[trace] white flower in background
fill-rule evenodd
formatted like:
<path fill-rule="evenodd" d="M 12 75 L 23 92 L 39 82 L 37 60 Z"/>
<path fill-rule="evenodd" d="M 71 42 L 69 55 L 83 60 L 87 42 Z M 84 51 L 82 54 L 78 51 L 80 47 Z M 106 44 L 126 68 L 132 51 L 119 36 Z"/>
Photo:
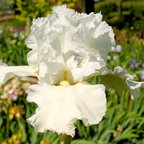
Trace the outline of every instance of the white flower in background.
<path fill-rule="evenodd" d="M 28 119 L 28 122 L 32 124 L 38 132 L 43 132 L 47 130 L 51 130 L 56 132 L 59 134 L 65 134 L 70 135 L 73 137 L 75 133 L 75 126 L 74 124 L 76 120 L 82 120 L 86 126 L 99 123 L 104 115 L 106 110 L 106 103 L 105 88 L 103 84 L 92 85 L 87 83 L 86 81 L 89 77 L 94 75 L 98 76 L 107 73 L 106 65 L 108 52 L 114 49 L 114 35 L 111 27 L 107 23 L 102 21 L 102 16 L 100 13 L 96 14 L 92 13 L 88 15 L 83 13 L 78 13 L 71 9 L 66 8 L 66 5 L 54 7 L 52 14 L 45 18 L 34 19 L 30 35 L 26 41 L 26 45 L 31 49 L 27 56 L 29 66 L 7 67 L 0 67 L 0 73 L 1 77 L 0 82 L 6 82 L 11 76 L 13 74 L 20 76 L 26 76 L 30 75 L 38 77 L 39 81 L 37 85 L 32 85 L 29 90 L 27 100 L 30 102 L 35 102 L 38 106 L 34 115 Z M 121 78 L 121 75 L 116 75 Z"/>
<path fill-rule="evenodd" d="M 121 45 L 116 45 L 115 50 L 116 53 L 120 53 L 122 50 L 123 49 Z"/>

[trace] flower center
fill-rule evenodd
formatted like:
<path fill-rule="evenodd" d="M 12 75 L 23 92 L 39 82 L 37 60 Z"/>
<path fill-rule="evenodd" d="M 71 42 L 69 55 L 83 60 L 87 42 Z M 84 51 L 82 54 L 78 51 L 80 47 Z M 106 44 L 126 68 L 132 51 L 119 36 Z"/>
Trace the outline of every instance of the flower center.
<path fill-rule="evenodd" d="M 65 80 L 62 81 L 58 84 L 61 86 L 66 86 L 70 85 L 69 81 Z"/>

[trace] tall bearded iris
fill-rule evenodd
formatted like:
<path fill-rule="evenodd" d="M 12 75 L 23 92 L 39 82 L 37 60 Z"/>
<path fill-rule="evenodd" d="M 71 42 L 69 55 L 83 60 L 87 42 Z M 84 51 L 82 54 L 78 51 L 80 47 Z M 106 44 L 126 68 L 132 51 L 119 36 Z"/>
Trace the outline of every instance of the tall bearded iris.
<path fill-rule="evenodd" d="M 76 13 L 74 10 L 68 9 L 64 6 L 60 7 L 56 7 L 53 9 L 54 13 L 46 18 L 34 20 L 33 24 L 31 28 L 31 33 L 29 37 L 26 41 L 27 46 L 32 49 L 28 55 L 29 65 L 33 68 L 38 69 L 39 79 L 39 84 L 31 86 L 29 94 L 27 98 L 28 102 L 35 102 L 38 106 L 36 113 L 31 117 L 27 120 L 39 131 L 42 132 L 46 130 L 51 130 L 55 131 L 60 134 L 66 134 L 74 136 L 74 130 L 75 128 L 74 124 L 77 119 L 82 120 L 86 126 L 99 123 L 105 113 L 106 109 L 105 87 L 101 84 L 95 85 L 91 85 L 85 82 L 85 79 L 94 74 L 99 73 L 104 69 L 106 64 L 107 54 L 111 49 L 114 43 L 112 29 L 105 22 L 101 22 L 101 14 L 93 14 L 93 13 L 89 15 Z M 103 40 L 97 40 L 103 37 Z M 105 45 L 103 42 L 106 40 Z"/>
<path fill-rule="evenodd" d="M 62 75 L 64 76 L 66 72 L 71 77 L 73 82 L 82 81 L 84 78 L 93 74 L 97 71 L 98 72 L 105 67 L 107 58 L 107 53 L 113 48 L 114 44 L 114 35 L 111 27 L 106 23 L 102 21 L 102 17 L 100 13 L 96 14 L 92 13 L 89 15 L 83 13 L 81 14 L 75 12 L 74 10 L 68 9 L 64 6 L 59 7 L 55 7 L 53 10 L 53 14 L 45 18 L 41 18 L 34 20 L 31 29 L 31 33 L 29 37 L 26 41 L 27 46 L 32 49 L 28 55 L 28 59 L 29 65 L 39 70 L 40 80 L 46 80 L 48 84 L 55 84 L 62 79 L 63 81 Z"/>
<path fill-rule="evenodd" d="M 4 82 L 8 80 L 13 73 L 20 76 L 26 76 L 30 75 L 38 77 L 39 83 L 30 87 L 27 99 L 29 102 L 33 102 L 37 104 L 37 108 L 35 114 L 27 120 L 28 122 L 34 126 L 38 132 L 42 132 L 49 130 L 55 131 L 59 134 L 66 134 L 72 136 L 75 134 L 75 128 L 74 124 L 76 120 L 82 120 L 86 126 L 99 123 L 104 115 L 106 110 L 106 103 L 105 88 L 103 84 L 92 85 L 86 82 L 88 78 L 94 75 L 97 76 L 101 75 L 104 84 L 109 85 L 109 77 L 120 79 L 128 88 L 132 93 L 141 86 L 141 84 L 133 82 L 126 72 L 122 75 L 123 71 L 119 72 L 120 68 L 116 68 L 116 72 L 110 72 L 106 69 L 107 55 L 109 51 L 114 48 L 115 41 L 114 40 L 114 35 L 111 27 L 106 22 L 102 21 L 102 16 L 100 13 L 96 14 L 92 13 L 88 15 L 83 13 L 78 13 L 71 9 L 66 8 L 65 5 L 52 8 L 54 13 L 48 16 L 49 17 L 34 19 L 30 35 L 26 41 L 26 45 L 31 49 L 27 56 L 29 66 L 10 67 L 6 66 L 1 66 L 0 76 L 1 74 L 0 82 Z M 130 85 L 133 84 L 133 91 L 131 91 Z M 113 88 L 117 89 L 117 85 Z"/>

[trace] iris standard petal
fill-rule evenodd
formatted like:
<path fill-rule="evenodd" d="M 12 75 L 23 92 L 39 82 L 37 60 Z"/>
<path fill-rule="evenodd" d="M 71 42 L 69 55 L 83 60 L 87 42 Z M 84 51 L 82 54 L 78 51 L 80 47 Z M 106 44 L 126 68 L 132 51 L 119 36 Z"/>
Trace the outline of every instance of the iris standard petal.
<path fill-rule="evenodd" d="M 92 13 L 88 14 L 80 13 L 66 7 L 66 5 L 61 5 L 63 6 L 58 6 L 53 8 L 53 13 L 44 18 L 39 18 L 34 20 L 31 27 L 31 31 L 30 36 L 26 39 L 26 44 L 31 50 L 28 54 L 28 62 L 30 66 L 34 67 L 38 67 L 40 73 L 44 74 L 41 65 L 41 63 L 45 63 L 45 70 L 52 71 L 47 67 L 52 63 L 60 63 L 63 68 L 63 73 L 67 68 L 73 76 L 74 81 L 81 81 L 87 77 L 92 75 L 97 72 L 101 72 L 106 66 L 107 55 L 115 45 L 114 34 L 112 29 L 106 22 L 102 21 L 102 16 L 100 13 L 96 14 Z M 52 84 L 57 76 L 58 71 L 55 71 L 54 71 L 50 80 L 51 81 L 47 80 L 49 76 L 45 74 L 45 77 L 43 77 L 47 82 L 47 84 Z M 67 65 L 67 61 L 70 56 L 74 56 L 74 62 L 78 64 L 74 69 L 69 68 L 72 66 Z M 52 66 L 57 67 L 57 64 Z M 89 63 L 86 62 L 87 59 Z M 53 69 L 56 70 L 58 69 L 56 68 Z M 57 77 L 62 77 L 61 75 Z"/>
<path fill-rule="evenodd" d="M 27 59 L 29 66 L 34 67 L 32 68 L 37 68 L 38 70 L 39 65 L 38 54 L 37 49 L 36 49 L 29 51 L 29 53 L 27 55 Z"/>

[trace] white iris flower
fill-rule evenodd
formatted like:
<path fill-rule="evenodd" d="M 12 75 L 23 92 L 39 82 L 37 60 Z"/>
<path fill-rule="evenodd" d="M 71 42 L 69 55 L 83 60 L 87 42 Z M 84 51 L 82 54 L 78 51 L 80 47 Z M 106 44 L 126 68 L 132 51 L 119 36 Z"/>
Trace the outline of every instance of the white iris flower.
<path fill-rule="evenodd" d="M 27 56 L 29 66 L 0 66 L 0 82 L 4 83 L 14 74 L 21 76 L 36 76 L 39 81 L 37 85 L 32 85 L 30 88 L 27 99 L 30 102 L 34 102 L 38 106 L 34 115 L 28 119 L 28 122 L 34 126 L 38 132 L 42 132 L 49 130 L 55 131 L 59 134 L 66 134 L 73 137 L 75 133 L 75 126 L 74 124 L 76 120 L 82 120 L 86 126 L 99 123 L 104 115 L 106 110 L 106 102 L 105 87 L 101 84 L 93 85 L 86 83 L 86 79 L 93 75 L 105 77 L 110 76 L 105 74 L 107 70 L 106 71 L 107 54 L 113 49 L 115 44 L 114 35 L 111 27 L 106 22 L 102 21 L 102 16 L 100 13 L 96 14 L 92 13 L 88 15 L 83 13 L 78 13 L 71 9 L 66 8 L 64 4 L 63 6 L 53 7 L 53 14 L 49 15 L 48 17 L 35 19 L 32 26 L 30 35 L 26 41 L 26 45 L 31 49 Z M 126 84 L 129 84 L 128 80 Z"/>
<path fill-rule="evenodd" d="M 47 130 L 51 130 L 56 132 L 59 134 L 65 134 L 69 135 L 74 136 L 75 130 L 74 124 L 77 119 L 82 120 L 86 126 L 99 123 L 104 115 L 106 110 L 106 105 L 105 88 L 102 84 L 95 85 L 91 85 L 85 82 L 84 83 L 85 79 L 92 75 L 100 73 L 106 66 L 107 54 L 112 48 L 114 44 L 114 41 L 112 29 L 106 23 L 101 21 L 101 14 L 93 14 L 93 13 L 89 15 L 76 13 L 74 10 L 68 9 L 64 6 L 60 7 L 55 7 L 53 14 L 47 17 L 34 20 L 33 24 L 31 28 L 31 33 L 29 37 L 26 41 L 27 46 L 32 49 L 28 56 L 28 61 L 30 66 L 38 70 L 39 78 L 39 84 L 31 86 L 27 99 L 30 102 L 35 102 L 38 106 L 35 114 L 27 120 L 39 131 L 43 132 Z"/>

